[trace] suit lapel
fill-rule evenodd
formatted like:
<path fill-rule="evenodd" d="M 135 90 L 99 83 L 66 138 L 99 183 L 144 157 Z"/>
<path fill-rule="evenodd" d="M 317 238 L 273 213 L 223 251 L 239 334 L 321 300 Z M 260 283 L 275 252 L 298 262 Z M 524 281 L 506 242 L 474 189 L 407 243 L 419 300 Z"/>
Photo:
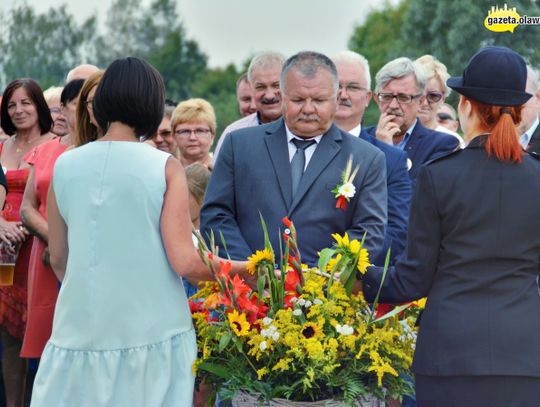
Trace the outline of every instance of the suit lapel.
<path fill-rule="evenodd" d="M 340 143 L 342 139 L 341 134 L 336 126 L 332 125 L 328 132 L 323 136 L 318 144 L 314 153 L 310 160 L 301 180 L 297 192 L 289 209 L 289 215 L 291 214 L 301 201 L 304 196 L 313 183 L 336 155 L 337 155 L 341 148 Z"/>
<path fill-rule="evenodd" d="M 420 145 L 422 144 L 425 133 L 419 119 L 418 119 L 409 140 L 405 146 L 405 150 L 414 166 L 414 164 L 418 151 L 420 151 Z"/>
<path fill-rule="evenodd" d="M 287 141 L 287 137 L 283 120 L 281 118 L 266 130 L 265 141 L 274 169 L 280 189 L 283 198 L 286 206 L 288 209 L 290 207 L 292 199 L 292 190 L 291 171 Z"/>

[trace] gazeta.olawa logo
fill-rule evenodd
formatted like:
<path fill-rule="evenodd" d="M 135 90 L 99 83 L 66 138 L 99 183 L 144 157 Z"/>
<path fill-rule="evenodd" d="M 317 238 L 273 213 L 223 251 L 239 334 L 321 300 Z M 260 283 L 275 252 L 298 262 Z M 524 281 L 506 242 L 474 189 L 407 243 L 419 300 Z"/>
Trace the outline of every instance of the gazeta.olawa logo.
<path fill-rule="evenodd" d="M 515 29 L 518 25 L 540 25 L 540 16 L 534 17 L 525 15 L 521 16 L 517 12 L 515 7 L 509 9 L 505 3 L 504 8 L 500 8 L 497 6 L 492 6 L 484 21 L 485 28 L 494 32 L 502 32 L 509 31 L 513 33 Z"/>

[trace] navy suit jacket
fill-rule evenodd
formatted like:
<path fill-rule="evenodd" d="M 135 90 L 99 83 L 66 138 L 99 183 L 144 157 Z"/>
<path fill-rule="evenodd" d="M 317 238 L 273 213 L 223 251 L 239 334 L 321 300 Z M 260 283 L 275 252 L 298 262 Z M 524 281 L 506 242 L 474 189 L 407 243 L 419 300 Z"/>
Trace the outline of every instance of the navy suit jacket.
<path fill-rule="evenodd" d="M 416 124 L 410 137 L 404 149 L 411 161 L 412 165 L 409 171 L 409 175 L 414 185 L 415 180 L 419 170 L 423 164 L 439 157 L 444 156 L 455 150 L 459 147 L 459 142 L 457 138 L 448 134 L 428 129 L 421 124 L 420 120 L 417 120 Z M 376 127 L 371 127 L 365 130 L 370 134 L 375 137 Z"/>
<path fill-rule="evenodd" d="M 264 217 L 275 252 L 279 253 L 280 230 L 284 229 L 282 218 L 287 215 L 295 224 L 298 234 L 298 243 L 303 262 L 313 266 L 317 263 L 317 252 L 326 247 L 331 247 L 333 242 L 331 234 L 348 232 L 350 237 L 361 239 L 366 232 L 366 248 L 372 253 L 379 252 L 383 243 L 385 225 L 387 221 L 387 198 L 385 158 L 382 152 L 370 144 L 340 130 L 334 124 L 321 138 L 301 180 L 296 196 L 292 197 L 291 174 L 287 138 L 283 118 L 269 124 L 233 131 L 225 140 L 210 179 L 201 213 L 201 230 L 205 236 L 212 229 L 219 245 L 219 231 L 223 234 L 228 252 L 233 259 L 245 259 L 256 250 L 265 247 L 259 213 Z M 351 155 L 353 159 L 353 166 L 361 165 L 354 182 L 356 193 L 347 204 L 346 211 L 336 208 L 336 199 L 331 191 L 340 183 L 342 173 Z"/>
<path fill-rule="evenodd" d="M 540 182 L 540 161 L 531 155 L 525 155 L 521 164 L 509 164 L 487 156 L 481 137 L 477 137 L 464 149 L 434 161 L 421 168 L 412 200 L 406 251 L 388 271 L 380 296 L 380 302 L 404 302 L 428 296 L 427 304 L 422 317 L 413 366 L 415 373 L 427 375 L 493 375 L 540 376 L 540 293 L 538 284 L 540 264 Z M 364 293 L 368 301 L 373 301 L 382 280 L 382 268 L 370 267 L 364 278 Z"/>
<path fill-rule="evenodd" d="M 401 150 L 377 139 L 362 129 L 359 137 L 377 147 L 385 154 L 387 175 L 388 211 L 388 221 L 383 249 L 379 254 L 372 257 L 371 260 L 375 265 L 384 265 L 387 251 L 390 248 L 391 264 L 396 257 L 401 254 L 405 247 L 407 231 L 407 226 L 412 189 L 407 166 L 407 154 Z"/>

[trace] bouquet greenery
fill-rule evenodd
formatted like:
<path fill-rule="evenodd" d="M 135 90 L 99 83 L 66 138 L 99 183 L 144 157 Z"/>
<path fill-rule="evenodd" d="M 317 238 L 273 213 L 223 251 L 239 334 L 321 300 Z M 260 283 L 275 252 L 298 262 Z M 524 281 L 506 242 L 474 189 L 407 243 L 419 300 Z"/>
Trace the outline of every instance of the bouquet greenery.
<path fill-rule="evenodd" d="M 333 399 L 350 404 L 363 397 L 374 396 L 379 399 L 398 398 L 413 391 L 407 378 L 414 350 L 414 337 L 409 333 L 415 329 L 407 320 L 399 319 L 397 315 L 408 306 L 400 306 L 376 319 L 373 307 L 366 303 L 361 292 L 355 294 L 353 290 L 357 272 L 364 273 L 369 265 L 368 254 L 360 241 L 335 234 L 333 247 L 320 251 L 317 269 L 302 265 L 294 225 L 284 217 L 283 246 L 277 259 L 270 244 L 264 220 L 265 248 L 249 256 L 249 270 L 258 281 L 254 290 L 238 275 L 230 275 L 230 263 L 222 262 L 219 270 L 213 269 L 211 261 L 206 262 L 215 276 L 215 281 L 206 283 L 192 300 L 193 319 L 198 335 L 199 356 L 194 366 L 197 376 L 214 385 L 219 390 L 221 398 L 232 399 L 239 391 L 256 394 L 262 402 L 280 398 L 298 401 Z M 201 253 L 212 259 L 213 253 L 200 247 Z"/>

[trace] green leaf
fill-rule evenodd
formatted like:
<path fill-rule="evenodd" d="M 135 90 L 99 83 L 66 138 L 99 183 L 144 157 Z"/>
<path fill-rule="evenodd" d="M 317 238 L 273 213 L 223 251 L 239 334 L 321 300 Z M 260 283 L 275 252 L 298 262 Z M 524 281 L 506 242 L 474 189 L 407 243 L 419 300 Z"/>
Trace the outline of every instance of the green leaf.
<path fill-rule="evenodd" d="M 398 314 L 404 310 L 410 307 L 411 303 L 408 303 L 403 305 L 396 307 L 391 311 L 387 313 L 379 318 L 372 321 L 370 323 L 374 323 L 382 321 L 392 317 Z"/>
<path fill-rule="evenodd" d="M 378 291 L 374 301 L 372 305 L 372 309 L 370 317 L 368 323 L 372 323 L 370 322 L 373 321 L 373 316 L 378 304 L 380 295 L 389 266 L 390 258 L 390 249 L 388 249 L 385 260 L 382 277 Z"/>
<path fill-rule="evenodd" d="M 223 247 L 224 250 L 226 254 L 228 259 L 231 260 L 231 258 L 228 252 L 227 245 L 226 246 L 226 241 L 223 234 L 221 230 L 218 232 L 220 233 L 220 237 Z"/>
<path fill-rule="evenodd" d="M 224 379 L 226 379 L 230 377 L 234 372 L 233 372 L 221 365 L 215 365 L 210 363 L 204 362 L 198 366 L 198 369 L 206 371 Z"/>
<path fill-rule="evenodd" d="M 219 346 L 218 348 L 219 352 L 221 352 L 227 347 L 231 340 L 232 336 L 230 333 L 229 333 L 222 335 L 219 342 Z"/>
<path fill-rule="evenodd" d="M 275 255 L 274 254 L 274 251 L 270 241 L 267 226 L 265 221 L 260 211 L 259 210 L 260 220 L 261 218 L 261 223 L 263 230 L 264 236 L 264 240 L 265 248 L 270 249 L 274 258 Z"/>
<path fill-rule="evenodd" d="M 320 271 L 324 272 L 329 262 L 337 250 L 329 248 L 324 248 L 326 249 L 321 250 L 319 256 L 318 267 Z"/>
<path fill-rule="evenodd" d="M 257 281 L 258 297 L 258 303 L 260 303 L 261 299 L 262 297 L 263 299 L 263 294 L 266 283 L 266 277 L 264 273 L 259 273 Z"/>

